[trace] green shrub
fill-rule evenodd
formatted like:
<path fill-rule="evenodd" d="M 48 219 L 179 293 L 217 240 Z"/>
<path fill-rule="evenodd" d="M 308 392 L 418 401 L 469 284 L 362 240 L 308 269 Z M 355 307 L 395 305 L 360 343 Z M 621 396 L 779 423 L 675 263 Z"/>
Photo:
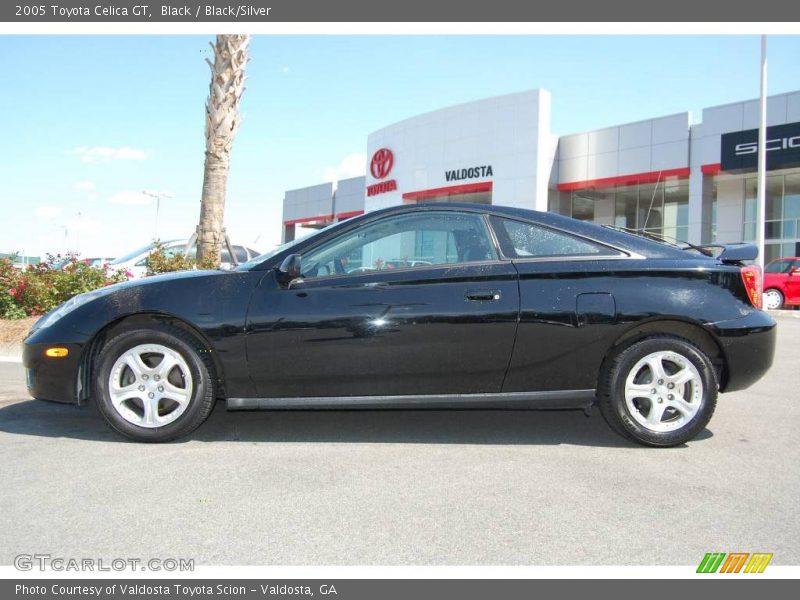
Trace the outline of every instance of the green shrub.
<path fill-rule="evenodd" d="M 147 276 L 151 275 L 177 271 L 190 270 L 195 267 L 195 261 L 181 253 L 166 250 L 160 243 L 156 242 L 155 248 L 149 253 L 147 261 Z"/>
<path fill-rule="evenodd" d="M 205 261 L 198 263 L 194 258 L 186 256 L 171 249 L 166 249 L 157 241 L 155 246 L 148 256 L 147 267 L 147 276 L 152 275 L 169 272 L 189 270 L 197 268 L 202 269 L 207 269 L 214 268 L 212 261 Z"/>

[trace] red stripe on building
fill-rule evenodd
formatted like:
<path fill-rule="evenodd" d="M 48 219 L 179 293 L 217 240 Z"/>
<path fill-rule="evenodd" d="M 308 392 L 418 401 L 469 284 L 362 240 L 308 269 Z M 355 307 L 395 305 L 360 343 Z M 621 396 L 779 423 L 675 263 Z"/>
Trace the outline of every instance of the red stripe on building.
<path fill-rule="evenodd" d="M 334 215 L 332 214 L 328 214 L 326 215 L 322 215 L 297 219 L 289 220 L 284 221 L 284 225 L 293 225 L 311 222 L 320 222 L 333 221 Z"/>
<path fill-rule="evenodd" d="M 701 170 L 704 175 L 714 175 L 718 174 L 722 171 L 720 163 L 715 163 L 713 164 L 706 164 L 701 166 Z"/>
<path fill-rule="evenodd" d="M 569 191 L 595 187 L 610 187 L 618 185 L 645 184 L 664 180 L 668 177 L 674 177 L 685 178 L 689 176 L 690 172 L 690 168 L 680 168 L 619 176 L 592 180 L 560 183 L 556 186 L 559 191 Z"/>
<path fill-rule="evenodd" d="M 338 220 L 346 219 L 350 218 L 364 214 L 364 210 L 357 210 L 353 211 L 338 213 L 336 216 Z"/>
<path fill-rule="evenodd" d="M 440 196 L 471 193 L 486 192 L 491 191 L 494 183 L 490 182 L 484 182 L 452 186 L 404 193 L 402 197 L 405 200 L 421 200 L 435 198 Z"/>

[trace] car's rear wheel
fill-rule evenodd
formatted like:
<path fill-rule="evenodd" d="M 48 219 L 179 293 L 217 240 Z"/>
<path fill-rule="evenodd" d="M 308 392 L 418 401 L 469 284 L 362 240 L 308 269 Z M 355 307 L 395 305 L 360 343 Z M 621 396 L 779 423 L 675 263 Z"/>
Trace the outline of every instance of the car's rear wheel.
<path fill-rule="evenodd" d="M 716 375 L 709 359 L 702 351 L 689 341 L 671 336 L 655 336 L 638 341 L 618 352 L 611 360 L 607 372 L 603 374 L 598 393 L 601 412 L 611 428 L 621 435 L 644 445 L 666 447 L 684 443 L 692 439 L 705 428 L 714 412 L 718 391 Z"/>
<path fill-rule="evenodd" d="M 783 294 L 777 289 L 771 288 L 764 291 L 763 296 L 763 304 L 765 309 L 773 310 L 777 310 L 782 308 L 785 300 Z"/>
<path fill-rule="evenodd" d="M 160 442 L 169 441 L 186 435 L 198 427 L 209 415 L 214 403 L 212 377 L 213 367 L 202 347 L 194 337 L 175 327 L 160 324 L 151 328 L 125 332 L 111 339 L 102 349 L 94 373 L 94 388 L 96 403 L 102 415 L 115 430 L 129 438 L 144 442 Z"/>

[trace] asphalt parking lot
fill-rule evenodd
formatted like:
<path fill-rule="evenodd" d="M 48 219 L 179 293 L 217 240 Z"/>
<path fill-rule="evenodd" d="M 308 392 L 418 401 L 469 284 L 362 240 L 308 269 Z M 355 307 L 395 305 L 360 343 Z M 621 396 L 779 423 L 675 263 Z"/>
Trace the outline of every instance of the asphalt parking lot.
<path fill-rule="evenodd" d="M 67 557 L 193 557 L 197 565 L 342 565 L 527 565 L 587 564 L 696 565 L 707 551 L 774 552 L 773 564 L 800 564 L 800 437 L 800 318 L 779 317 L 777 360 L 768 376 L 748 391 L 723 395 L 708 429 L 687 446 L 665 450 L 646 449 L 624 441 L 611 432 L 597 412 L 588 420 L 581 412 L 463 411 L 227 413 L 220 403 L 207 423 L 188 440 L 163 446 L 129 443 L 112 434 L 92 407 L 84 409 L 30 400 L 26 395 L 21 364 L 0 362 L 0 564 L 10 564 L 19 553 L 43 553 Z"/>

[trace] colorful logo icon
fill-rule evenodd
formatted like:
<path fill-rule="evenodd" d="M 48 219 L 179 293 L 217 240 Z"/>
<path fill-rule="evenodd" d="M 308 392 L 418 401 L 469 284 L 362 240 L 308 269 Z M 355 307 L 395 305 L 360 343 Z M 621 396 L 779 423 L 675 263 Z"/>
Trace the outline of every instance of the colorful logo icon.
<path fill-rule="evenodd" d="M 386 148 L 381 148 L 375 152 L 371 160 L 370 167 L 370 172 L 375 179 L 383 179 L 389 174 L 393 166 L 393 160 L 394 160 L 392 151 Z"/>
<path fill-rule="evenodd" d="M 773 556 L 773 553 L 706 553 L 697 569 L 696 573 L 763 573 Z"/>

